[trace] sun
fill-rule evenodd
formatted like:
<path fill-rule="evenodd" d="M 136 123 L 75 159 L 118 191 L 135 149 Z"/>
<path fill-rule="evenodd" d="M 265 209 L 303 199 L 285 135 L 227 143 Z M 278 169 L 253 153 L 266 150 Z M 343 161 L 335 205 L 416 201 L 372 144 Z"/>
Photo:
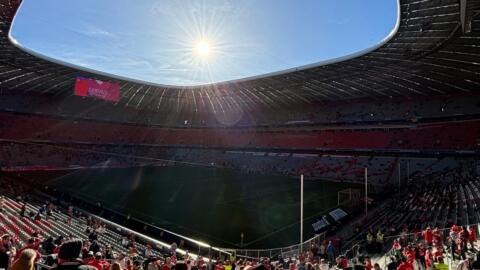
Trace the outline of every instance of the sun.
<path fill-rule="evenodd" d="M 204 57 L 210 54 L 211 48 L 209 43 L 205 41 L 201 41 L 197 43 L 196 43 L 195 47 L 195 51 L 197 55 Z"/>

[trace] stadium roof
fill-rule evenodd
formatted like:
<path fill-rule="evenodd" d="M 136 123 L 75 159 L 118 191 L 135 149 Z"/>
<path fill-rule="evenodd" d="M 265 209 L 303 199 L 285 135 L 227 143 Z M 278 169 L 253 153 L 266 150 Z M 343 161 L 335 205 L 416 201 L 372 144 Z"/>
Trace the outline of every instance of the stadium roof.
<path fill-rule="evenodd" d="M 172 111 L 189 110 L 193 112 L 202 111 L 213 113 L 221 113 L 247 110 L 266 109 L 274 111 L 281 108 L 295 108 L 320 102 L 362 98 L 378 98 L 396 96 L 423 96 L 480 91 L 480 1 L 469 0 L 400 0 L 400 14 L 397 29 L 385 43 L 371 51 L 348 59 L 339 59 L 317 66 L 310 66 L 268 76 L 195 87 L 167 87 L 121 79 L 58 64 L 30 54 L 24 49 L 19 49 L 9 37 L 10 26 L 20 1 L 16 0 L 0 0 L 0 92 L 23 93 L 33 92 L 49 95 L 71 97 L 76 76 L 88 77 L 106 81 L 113 81 L 120 84 L 122 97 L 117 105 L 156 111 L 166 107 Z"/>

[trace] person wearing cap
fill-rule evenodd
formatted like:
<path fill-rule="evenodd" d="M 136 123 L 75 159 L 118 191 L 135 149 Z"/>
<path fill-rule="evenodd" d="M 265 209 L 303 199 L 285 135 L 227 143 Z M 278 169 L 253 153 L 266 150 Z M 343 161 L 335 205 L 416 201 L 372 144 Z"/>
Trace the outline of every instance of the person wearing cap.
<path fill-rule="evenodd" d="M 94 257 L 89 260 L 86 264 L 94 267 L 98 270 L 102 270 L 107 269 L 111 266 L 105 261 L 101 259 L 103 259 L 102 253 L 100 252 L 98 252 L 94 254 Z"/>

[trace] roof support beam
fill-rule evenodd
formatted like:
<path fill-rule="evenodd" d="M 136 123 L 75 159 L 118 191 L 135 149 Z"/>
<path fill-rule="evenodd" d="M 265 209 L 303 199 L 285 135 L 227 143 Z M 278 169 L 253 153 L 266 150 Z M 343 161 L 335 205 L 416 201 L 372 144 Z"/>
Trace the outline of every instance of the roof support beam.
<path fill-rule="evenodd" d="M 466 16 L 467 0 L 460 0 L 460 20 L 462 28 L 462 32 L 465 33 L 466 33 Z"/>

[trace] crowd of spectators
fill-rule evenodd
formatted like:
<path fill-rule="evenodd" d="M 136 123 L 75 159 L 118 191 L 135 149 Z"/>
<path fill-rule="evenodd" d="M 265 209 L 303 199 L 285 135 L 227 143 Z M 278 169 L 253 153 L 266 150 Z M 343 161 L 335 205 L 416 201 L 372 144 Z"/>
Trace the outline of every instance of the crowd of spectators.
<path fill-rule="evenodd" d="M 50 168 L 103 167 L 165 166 L 194 165 L 232 169 L 247 174 L 284 175 L 294 177 L 303 174 L 310 179 L 321 179 L 339 181 L 362 181 L 365 167 L 369 169 L 369 182 L 377 184 L 387 184 L 391 182 L 398 182 L 398 171 L 401 170 L 401 177 L 406 179 L 420 173 L 426 175 L 433 173 L 450 171 L 461 166 L 468 166 L 475 167 L 474 159 L 436 158 L 401 158 L 385 156 L 326 155 L 318 154 L 303 154 L 283 152 L 274 152 L 230 151 L 210 149 L 178 148 L 170 148 L 150 146 L 122 145 L 72 144 L 37 144 L 6 142 L 0 142 L 0 159 L 3 169 L 18 170 L 29 168 Z"/>
<path fill-rule="evenodd" d="M 421 98 L 387 98 L 374 101 L 368 100 L 355 100 L 335 102 L 326 102 L 300 108 L 277 110 L 273 113 L 267 110 L 241 111 L 243 110 L 226 111 L 214 113 L 206 108 L 202 110 L 191 111 L 187 109 L 176 110 L 175 114 L 167 113 L 165 118 L 161 112 L 144 110 L 140 114 L 136 108 L 117 106 L 92 99 L 83 99 L 76 97 L 57 99 L 51 96 L 43 96 L 4 94 L 0 100 L 0 107 L 6 110 L 27 113 L 38 113 L 61 116 L 69 118 L 74 117 L 114 122 L 183 127 L 221 127 L 272 126 L 341 124 L 364 123 L 411 122 L 415 123 L 427 119 L 434 119 L 474 115 L 480 113 L 480 108 L 477 96 L 462 95 Z M 172 109 L 168 107 L 158 109 Z"/>
<path fill-rule="evenodd" d="M 225 256 L 205 258 L 187 253 L 181 254 L 177 253 L 177 247 L 174 243 L 169 249 L 161 248 L 160 254 L 156 245 L 148 243 L 140 246 L 133 234 L 124 233 L 115 246 L 104 242 L 109 230 L 104 222 L 80 212 L 70 206 L 62 209 L 57 201 L 39 201 L 29 196 L 32 191 L 21 185 L 10 184 L 2 185 L 2 189 L 10 189 L 12 196 L 0 198 L 1 216 L 14 215 L 37 222 L 36 216 L 40 216 L 42 220 L 51 220 L 53 225 L 81 226 L 87 237 L 81 238 L 73 233 L 67 235 L 51 236 L 46 237 L 44 231 L 33 231 L 23 239 L 9 229 L 4 229 L 0 251 L 0 268 L 11 269 L 32 269 L 32 264 L 39 263 L 58 269 L 137 270 L 141 269 L 156 270 L 227 270 L 270 269 L 309 270 L 350 269 L 381 270 L 381 266 L 389 270 L 432 269 L 445 270 L 445 259 L 456 260 L 460 270 L 480 269 L 474 267 L 477 263 L 472 255 L 476 252 L 477 228 L 473 226 L 458 226 L 456 222 L 465 224 L 468 220 L 456 218 L 449 220 L 449 212 L 443 209 L 442 216 L 446 216 L 449 231 L 438 230 L 444 224 L 437 221 L 445 219 L 422 219 L 414 207 L 421 209 L 429 205 L 434 207 L 437 202 L 446 204 L 453 208 L 459 203 L 460 193 L 467 193 L 467 187 L 479 186 L 480 180 L 467 180 L 472 174 L 455 172 L 458 178 L 454 185 L 437 175 L 428 181 L 414 183 L 385 206 L 386 216 L 377 219 L 377 223 L 368 227 L 365 231 L 365 240 L 352 256 L 342 253 L 341 243 L 335 238 L 312 243 L 309 249 L 296 255 L 286 257 L 278 256 L 270 258 L 246 258 L 231 256 Z M 387 251 L 392 260 L 384 266 L 377 257 Z M 35 215 L 25 215 L 25 207 L 31 210 L 34 204 L 38 205 Z M 66 219 L 59 219 L 55 212 L 66 212 Z M 17 204 L 16 212 L 12 213 L 12 203 Z M 386 249 L 391 241 L 394 237 L 391 250 Z M 362 234 L 360 227 L 355 233 Z M 415 211 L 414 217 L 407 214 Z M 476 200 L 478 196 L 465 201 Z M 6 223 L 3 217 L 0 223 Z M 436 224 L 432 228 L 428 224 Z"/>

